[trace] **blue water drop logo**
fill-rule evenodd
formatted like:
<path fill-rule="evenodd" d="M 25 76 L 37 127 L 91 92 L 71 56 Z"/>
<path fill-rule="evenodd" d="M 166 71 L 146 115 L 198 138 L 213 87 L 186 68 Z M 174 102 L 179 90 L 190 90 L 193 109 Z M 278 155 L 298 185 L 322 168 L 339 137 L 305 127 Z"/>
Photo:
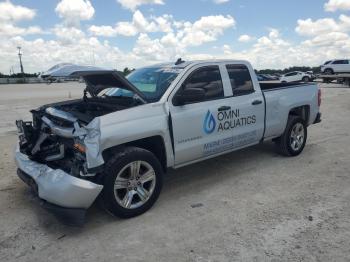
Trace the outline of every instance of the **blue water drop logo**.
<path fill-rule="evenodd" d="M 214 131 L 216 126 L 216 122 L 214 118 L 214 117 L 210 111 L 209 109 L 208 112 L 206 114 L 203 125 L 203 129 L 206 134 L 210 134 Z"/>

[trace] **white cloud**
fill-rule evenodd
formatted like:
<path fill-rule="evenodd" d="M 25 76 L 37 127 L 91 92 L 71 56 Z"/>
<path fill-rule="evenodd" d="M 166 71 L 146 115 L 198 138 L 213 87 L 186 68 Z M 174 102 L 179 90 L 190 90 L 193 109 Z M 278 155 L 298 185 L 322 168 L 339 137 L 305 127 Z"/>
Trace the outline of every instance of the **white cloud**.
<path fill-rule="evenodd" d="M 162 0 L 117 0 L 124 8 L 129 9 L 133 11 L 139 6 L 147 4 L 152 4 L 163 5 L 164 3 L 164 1 Z"/>
<path fill-rule="evenodd" d="M 274 28 L 270 28 L 269 31 L 270 31 L 269 33 L 269 37 L 272 38 L 277 38 L 281 35 L 280 34 L 278 30 Z"/>
<path fill-rule="evenodd" d="M 107 26 L 96 26 L 94 25 L 89 28 L 90 33 L 94 35 L 101 36 L 110 37 L 118 35 L 129 36 L 134 36 L 140 33 L 159 32 L 171 32 L 172 30 L 171 25 L 172 27 L 172 16 L 166 14 L 159 17 L 151 17 L 150 19 L 146 19 L 140 11 L 136 10 L 133 15 L 132 21 L 130 22 L 123 21 L 117 23 L 115 27 Z"/>
<path fill-rule="evenodd" d="M 85 38 L 85 33 L 79 29 L 74 27 L 66 27 L 61 25 L 57 25 L 53 30 L 53 31 L 57 37 L 57 41 L 58 41 L 63 45 L 77 44 L 79 41 Z"/>
<path fill-rule="evenodd" d="M 251 36 L 244 34 L 245 35 L 241 35 L 238 39 L 239 42 L 250 42 L 253 38 Z"/>
<path fill-rule="evenodd" d="M 221 4 L 229 2 L 231 0 L 214 0 L 212 1 L 216 4 Z"/>
<path fill-rule="evenodd" d="M 126 22 L 118 22 L 116 28 L 115 26 L 115 30 L 116 34 L 119 34 L 125 36 L 134 36 L 138 34 L 138 30 L 137 29 L 133 24 L 134 23 Z"/>
<path fill-rule="evenodd" d="M 327 11 L 334 12 L 338 10 L 350 10 L 350 1 L 348 0 L 329 0 L 326 4 L 325 2 L 324 9 Z"/>
<path fill-rule="evenodd" d="M 150 22 L 147 20 L 139 10 L 136 10 L 134 14 L 133 15 L 133 19 L 132 23 L 139 32 L 153 32 L 158 31 L 157 25 L 152 21 Z"/>
<path fill-rule="evenodd" d="M 224 45 L 222 49 L 224 54 L 215 57 L 219 58 L 244 59 L 250 61 L 256 69 L 269 68 L 284 68 L 297 65 L 311 66 L 315 66 L 319 65 L 325 61 L 331 59 L 338 57 L 346 57 L 350 55 L 350 37 L 347 33 L 337 32 L 332 32 L 322 33 L 300 43 L 293 43 L 282 38 L 280 32 L 275 29 L 270 29 L 268 34 L 257 39 L 257 41 L 251 48 L 241 51 L 234 51 L 230 45 Z"/>
<path fill-rule="evenodd" d="M 32 9 L 18 5 L 13 5 L 10 1 L 6 1 L 4 2 L 0 2 L 0 21 L 10 21 L 14 22 L 24 20 L 30 20 L 34 18 L 36 14 L 36 11 Z"/>
<path fill-rule="evenodd" d="M 116 35 L 117 33 L 115 29 L 113 27 L 109 26 L 97 26 L 93 25 L 89 27 L 89 31 L 94 35 L 99 36 L 112 37 Z"/>
<path fill-rule="evenodd" d="M 316 36 L 310 40 L 307 40 L 302 43 L 306 45 L 307 46 L 313 47 L 320 46 L 324 46 L 329 47 L 336 48 L 336 46 L 340 46 L 344 45 L 350 41 L 350 38 L 348 34 L 340 32 L 328 32 L 330 33 L 321 34 L 317 36 Z"/>
<path fill-rule="evenodd" d="M 301 20 L 301 19 L 297 21 L 298 25 L 295 30 L 298 34 L 306 36 L 312 36 L 324 33 L 326 32 L 338 30 L 339 28 L 338 24 L 336 23 L 334 19 L 330 18 L 319 19 L 315 21 L 314 21 L 310 18 L 309 18 L 305 20 Z"/>
<path fill-rule="evenodd" d="M 172 27 L 173 17 L 171 15 L 165 14 L 159 17 L 153 17 L 154 20 L 157 24 L 159 28 L 159 31 L 164 32 L 170 32 L 172 31 Z"/>
<path fill-rule="evenodd" d="M 222 35 L 224 31 L 229 28 L 233 28 L 235 25 L 235 21 L 233 17 L 228 15 L 229 16 L 216 15 L 218 16 L 208 16 L 202 17 L 198 20 L 193 23 L 193 24 L 189 22 L 185 22 L 179 25 L 180 29 L 178 33 L 178 37 L 182 38 L 181 42 L 187 46 L 197 46 L 207 42 L 209 42 L 217 40 L 218 36 Z"/>
<path fill-rule="evenodd" d="M 55 10 L 60 17 L 63 18 L 68 26 L 79 26 L 79 22 L 82 20 L 90 20 L 93 16 L 95 11 L 94 8 L 89 0 L 61 0 L 57 5 L 55 9 Z"/>
<path fill-rule="evenodd" d="M 332 32 L 346 32 L 350 30 L 350 17 L 349 17 L 345 15 L 340 15 L 339 17 L 339 21 L 337 21 L 332 18 L 326 18 L 320 19 L 313 21 L 313 20 L 309 18 L 305 20 L 299 20 L 297 21 L 298 25 L 295 30 L 298 34 L 305 36 L 315 36 L 321 34 Z"/>
<path fill-rule="evenodd" d="M 26 40 L 23 38 L 18 36 L 5 39 L 0 38 L 0 57 L 6 58 L 0 62 L 0 72 L 8 72 L 10 66 L 14 66 L 15 71 L 19 71 L 18 62 L 18 58 L 16 52 L 16 48 L 19 44 L 22 48 L 23 56 L 22 56 L 25 72 L 33 72 L 44 71 L 56 64 L 62 62 L 68 62 L 86 65 L 91 65 L 95 59 L 97 66 L 103 66 L 109 68 L 116 68 L 116 64 L 120 70 L 121 69 L 126 66 L 135 66 L 144 64 L 144 61 L 139 61 L 130 54 L 125 54 L 115 47 L 110 45 L 107 41 L 101 41 L 94 37 L 84 37 L 76 40 L 75 44 L 63 45 L 62 44 L 61 40 L 46 40 L 39 38 L 32 40 Z"/>
<path fill-rule="evenodd" d="M 236 24 L 235 19 L 231 16 L 218 15 L 204 16 L 192 21 L 176 20 L 173 16 L 165 14 L 160 16 L 145 16 L 137 7 L 143 4 L 152 3 L 157 5 L 156 1 L 133 1 L 119 0 L 128 3 L 128 9 L 134 10 L 132 17 L 129 21 L 118 21 L 113 25 L 91 25 L 86 33 L 84 27 L 79 27 L 80 21 L 92 19 L 94 10 L 89 0 L 81 0 L 75 1 L 61 0 L 55 10 L 64 21 L 54 26 L 51 30 L 53 36 L 50 41 L 39 38 L 32 40 L 25 39 L 25 35 L 43 33 L 40 27 L 34 26 L 23 28 L 18 26 L 16 22 L 35 17 L 35 10 L 20 6 L 16 6 L 7 1 L 12 7 L 8 9 L 1 9 L 4 3 L 0 3 L 0 11 L 2 15 L 5 10 L 15 10 L 19 12 L 6 12 L 6 16 L 0 16 L 0 72 L 8 72 L 9 66 L 18 64 L 15 47 L 21 44 L 23 52 L 23 61 L 27 72 L 45 70 L 52 65 L 62 62 L 71 62 L 81 64 L 92 64 L 94 60 L 97 66 L 109 67 L 121 69 L 125 67 L 137 67 L 163 61 L 174 61 L 179 57 L 186 59 L 206 59 L 211 58 L 244 59 L 252 62 L 256 68 L 282 68 L 294 65 L 317 65 L 328 59 L 350 56 L 350 16 L 341 15 L 337 18 L 307 19 L 298 19 L 295 31 L 306 39 L 300 42 L 293 42 L 285 39 L 279 29 L 269 28 L 265 35 L 258 37 L 251 35 L 241 35 L 238 40 L 242 42 L 252 42 L 245 50 L 236 50 L 234 46 L 225 44 L 220 48 L 209 48 L 213 54 L 196 53 L 192 47 L 211 42 L 218 45 L 215 41 L 225 33 L 230 34 Z M 132 51 L 121 51 L 115 44 L 99 39 L 100 36 L 113 37 L 118 35 L 135 36 L 136 42 L 128 49 Z M 158 4 L 164 3 L 158 0 Z"/>
<path fill-rule="evenodd" d="M 0 36 L 15 36 L 20 35 L 24 36 L 25 35 L 42 34 L 44 33 L 40 27 L 36 26 L 31 26 L 26 28 L 18 27 L 12 24 L 8 23 L 1 24 L 0 22 Z"/>
<path fill-rule="evenodd" d="M 148 19 L 144 17 L 142 13 L 138 10 L 136 10 L 133 15 L 132 21 L 130 22 L 122 21 L 124 22 L 118 22 L 114 28 L 109 26 L 96 26 L 94 25 L 89 28 L 91 34 L 99 36 L 111 37 L 116 35 L 133 36 L 142 33 L 162 32 L 167 34 L 172 33 L 164 39 L 176 38 L 176 42 L 183 48 L 185 46 L 197 46 L 207 42 L 215 41 L 226 29 L 235 27 L 235 21 L 233 17 L 220 15 L 214 16 L 205 16 L 192 23 L 187 21 L 175 21 L 171 15 L 164 14 L 164 15 L 157 17 L 152 16 Z"/>
<path fill-rule="evenodd" d="M 30 20 L 34 18 L 36 14 L 36 10 L 32 9 L 18 5 L 13 5 L 10 1 L 0 2 L 0 36 L 11 36 L 22 35 L 39 34 L 43 33 L 42 29 L 37 26 L 21 27 L 16 26 L 16 23 L 25 20 Z"/>

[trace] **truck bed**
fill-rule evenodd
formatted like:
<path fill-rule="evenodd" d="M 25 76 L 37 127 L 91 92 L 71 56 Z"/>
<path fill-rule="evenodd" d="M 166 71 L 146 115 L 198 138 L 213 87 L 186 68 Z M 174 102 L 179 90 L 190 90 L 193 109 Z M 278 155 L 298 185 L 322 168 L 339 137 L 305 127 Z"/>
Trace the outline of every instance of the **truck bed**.
<path fill-rule="evenodd" d="M 313 83 L 297 82 L 284 83 L 276 82 L 259 82 L 261 90 L 264 91 L 268 91 L 276 89 L 280 89 L 296 87 L 307 85 L 309 85 Z"/>
<path fill-rule="evenodd" d="M 259 83 L 262 90 L 265 101 L 266 109 L 266 125 L 265 138 L 276 137 L 283 133 L 288 119 L 287 119 L 290 109 L 298 107 L 302 105 L 308 105 L 310 110 L 309 115 L 309 121 L 306 125 L 312 124 L 316 117 L 318 107 L 317 103 L 318 99 L 317 83 Z"/>

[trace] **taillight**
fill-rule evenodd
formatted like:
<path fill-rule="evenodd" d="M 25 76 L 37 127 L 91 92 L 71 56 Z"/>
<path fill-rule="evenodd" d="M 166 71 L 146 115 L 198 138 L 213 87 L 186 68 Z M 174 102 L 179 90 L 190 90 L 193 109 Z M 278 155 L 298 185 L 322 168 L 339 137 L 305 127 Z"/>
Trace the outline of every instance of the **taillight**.
<path fill-rule="evenodd" d="M 318 107 L 320 107 L 321 103 L 321 89 L 318 89 Z"/>

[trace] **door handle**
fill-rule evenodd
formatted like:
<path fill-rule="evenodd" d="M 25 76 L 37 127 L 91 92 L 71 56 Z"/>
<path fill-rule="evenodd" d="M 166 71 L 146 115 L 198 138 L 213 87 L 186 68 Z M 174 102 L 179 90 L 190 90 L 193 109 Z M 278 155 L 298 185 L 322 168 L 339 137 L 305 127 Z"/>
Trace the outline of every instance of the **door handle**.
<path fill-rule="evenodd" d="M 252 102 L 252 105 L 258 105 L 262 103 L 262 101 L 260 100 L 256 100 Z"/>
<path fill-rule="evenodd" d="M 229 110 L 232 108 L 229 106 L 222 106 L 218 108 L 218 111 L 224 111 Z"/>

